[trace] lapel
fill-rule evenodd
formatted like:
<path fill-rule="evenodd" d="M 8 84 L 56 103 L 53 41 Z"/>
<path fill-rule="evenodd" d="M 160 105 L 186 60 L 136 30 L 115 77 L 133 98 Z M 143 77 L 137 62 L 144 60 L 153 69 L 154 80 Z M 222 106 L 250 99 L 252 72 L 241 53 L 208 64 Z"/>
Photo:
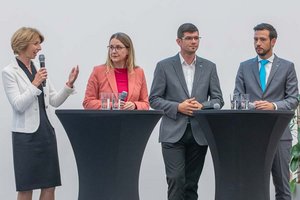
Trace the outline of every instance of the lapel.
<path fill-rule="evenodd" d="M 267 89 L 275 75 L 280 65 L 280 61 L 278 57 L 275 55 L 274 54 L 274 58 L 271 69 L 267 82 L 266 89 L 267 91 Z"/>
<path fill-rule="evenodd" d="M 106 73 L 106 77 L 108 81 L 109 85 L 115 96 L 116 97 L 118 98 L 118 90 L 115 77 L 115 73 L 113 69 L 111 69 Z M 134 68 L 133 71 L 130 73 L 128 73 L 128 94 L 127 99 L 130 99 L 133 94 L 134 89 L 136 80 L 136 73 L 134 72 Z"/>
<path fill-rule="evenodd" d="M 183 72 L 182 67 L 180 60 L 179 54 L 177 54 L 177 55 L 173 57 L 173 66 L 178 78 L 180 83 L 182 86 L 184 91 L 188 97 L 190 96 L 188 90 L 185 79 Z"/>
<path fill-rule="evenodd" d="M 114 69 L 109 69 L 106 73 L 106 77 L 108 81 L 109 85 L 115 96 L 116 97 L 118 97 L 118 91 L 116 83 L 115 74 Z"/>
<path fill-rule="evenodd" d="M 257 83 L 260 87 L 261 89 L 261 85 L 259 75 L 259 70 L 258 57 L 254 57 L 256 58 L 253 58 L 252 63 L 251 62 L 250 66 L 252 69 L 252 71 L 254 75 L 255 79 Z"/>
<path fill-rule="evenodd" d="M 133 68 L 132 72 L 128 72 L 128 95 L 127 99 L 130 99 L 133 94 L 134 89 L 136 81 L 136 74 L 134 69 Z"/>
<path fill-rule="evenodd" d="M 27 84 L 31 84 L 31 83 L 24 71 L 19 66 L 16 60 L 14 60 L 13 63 L 12 67 L 16 72 Z"/>
<path fill-rule="evenodd" d="M 196 60 L 195 71 L 193 84 L 191 96 L 192 97 L 196 96 L 194 95 L 196 88 L 200 87 L 199 86 L 198 84 L 202 75 L 203 75 L 203 65 L 202 67 L 203 60 L 199 57 L 197 55 Z"/>

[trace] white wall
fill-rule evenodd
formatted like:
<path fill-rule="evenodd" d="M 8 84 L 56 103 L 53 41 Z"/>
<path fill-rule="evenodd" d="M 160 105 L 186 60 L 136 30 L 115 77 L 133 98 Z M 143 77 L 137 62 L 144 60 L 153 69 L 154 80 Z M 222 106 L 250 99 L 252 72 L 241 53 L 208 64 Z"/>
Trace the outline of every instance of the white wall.
<path fill-rule="evenodd" d="M 83 99 L 86 83 L 93 66 L 100 64 L 105 62 L 109 37 L 114 33 L 121 31 L 130 35 L 134 43 L 138 64 L 144 68 L 149 89 L 152 82 L 153 73 L 156 62 L 178 52 L 178 47 L 175 42 L 177 29 L 183 22 L 191 22 L 197 25 L 202 37 L 198 54 L 213 61 L 217 64 L 220 81 L 225 101 L 225 108 L 229 107 L 229 94 L 233 91 L 235 75 L 240 61 L 256 56 L 253 46 L 253 28 L 257 23 L 266 22 L 273 24 L 278 31 L 279 35 L 275 50 L 278 55 L 294 62 L 297 70 L 299 80 L 300 68 L 299 46 L 300 24 L 299 2 L 295 0 L 288 1 L 254 0 L 250 1 L 232 0 L 223 1 L 179 0 L 153 0 L 149 1 L 135 0 L 126 1 L 118 0 L 111 1 L 91 0 L 80 1 L 68 0 L 36 1 L 32 0 L 22 1 L 12 0 L 8 1 L 0 0 L 0 59 L 0 69 L 4 68 L 14 57 L 10 45 L 10 39 L 13 33 L 21 26 L 29 26 L 38 28 L 45 36 L 42 53 L 46 54 L 46 65 L 51 78 L 57 88 L 61 87 L 67 79 L 68 72 L 72 66 L 79 64 L 81 72 L 76 84 L 78 93 L 67 100 L 61 108 L 82 108 L 81 104 Z M 158 142 L 158 125 L 150 139 L 144 155 L 140 176 L 140 196 L 142 200 L 157 200 L 166 199 L 166 193 L 167 189 L 160 146 Z M 1 77 L 0 80 L 0 199 L 14 199 L 16 195 L 14 181 L 10 127 L 11 121 L 11 110 L 3 90 Z M 54 125 L 57 134 L 63 187 L 57 187 L 57 199 L 71 200 L 76 199 L 78 186 L 76 166 L 74 156 L 68 138 L 57 118 Z M 204 170 L 199 183 L 199 199 L 214 199 L 214 173 L 210 154 L 208 154 Z M 271 187 L 273 200 L 273 187 Z"/>

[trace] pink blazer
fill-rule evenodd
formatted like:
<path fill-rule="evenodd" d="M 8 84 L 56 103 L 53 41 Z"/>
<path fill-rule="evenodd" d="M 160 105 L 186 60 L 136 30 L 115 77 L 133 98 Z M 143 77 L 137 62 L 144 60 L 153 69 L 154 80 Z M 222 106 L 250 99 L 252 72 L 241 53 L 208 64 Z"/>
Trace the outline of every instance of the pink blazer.
<path fill-rule="evenodd" d="M 83 107 L 86 109 L 100 109 L 101 103 L 99 96 L 101 92 L 113 93 L 117 98 L 118 92 L 115 76 L 115 73 L 113 69 L 108 69 L 106 65 L 102 65 L 94 67 L 93 71 L 90 76 L 87 85 L 85 95 L 83 103 Z M 147 89 L 146 81 L 143 69 L 139 67 L 135 67 L 131 73 L 128 73 L 128 90 L 127 101 L 134 102 L 138 110 L 148 110 L 149 108 L 148 92 Z"/>

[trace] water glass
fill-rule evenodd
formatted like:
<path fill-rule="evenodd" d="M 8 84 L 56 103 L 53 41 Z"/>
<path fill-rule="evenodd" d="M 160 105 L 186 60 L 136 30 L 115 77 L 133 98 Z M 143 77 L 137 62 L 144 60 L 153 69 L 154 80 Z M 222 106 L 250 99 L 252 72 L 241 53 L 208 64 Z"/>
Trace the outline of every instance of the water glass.
<path fill-rule="evenodd" d="M 116 95 L 112 94 L 112 110 L 120 110 L 120 100 L 121 102 L 120 97 L 121 93 L 119 93 L 118 96 L 114 96 Z"/>
<path fill-rule="evenodd" d="M 110 109 L 111 95 L 112 97 L 111 93 L 100 93 L 101 109 L 102 110 L 110 110 Z"/>
<path fill-rule="evenodd" d="M 231 109 L 233 110 L 237 110 L 239 106 L 239 96 L 240 95 L 236 94 L 231 95 L 230 93 L 230 97 Z"/>
<path fill-rule="evenodd" d="M 244 110 L 248 110 L 249 108 L 249 96 L 250 98 L 249 94 L 241 94 L 240 97 L 241 105 L 241 109 Z"/>

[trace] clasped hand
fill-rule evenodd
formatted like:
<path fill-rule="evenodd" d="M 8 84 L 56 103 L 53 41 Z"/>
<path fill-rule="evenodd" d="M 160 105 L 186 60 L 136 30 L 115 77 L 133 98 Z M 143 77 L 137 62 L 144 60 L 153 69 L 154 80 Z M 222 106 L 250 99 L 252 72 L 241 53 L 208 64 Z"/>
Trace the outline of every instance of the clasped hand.
<path fill-rule="evenodd" d="M 254 101 L 255 109 L 262 110 L 274 110 L 274 106 L 273 103 L 266 101 Z"/>
<path fill-rule="evenodd" d="M 122 110 L 134 110 L 136 107 L 135 103 L 134 103 L 130 101 L 126 101 L 128 102 L 121 101 L 120 105 Z"/>
<path fill-rule="evenodd" d="M 178 111 L 183 114 L 190 116 L 192 116 L 194 111 L 197 110 L 202 109 L 203 105 L 194 99 L 196 98 L 194 96 L 193 98 L 187 99 L 179 104 L 178 107 Z"/>

